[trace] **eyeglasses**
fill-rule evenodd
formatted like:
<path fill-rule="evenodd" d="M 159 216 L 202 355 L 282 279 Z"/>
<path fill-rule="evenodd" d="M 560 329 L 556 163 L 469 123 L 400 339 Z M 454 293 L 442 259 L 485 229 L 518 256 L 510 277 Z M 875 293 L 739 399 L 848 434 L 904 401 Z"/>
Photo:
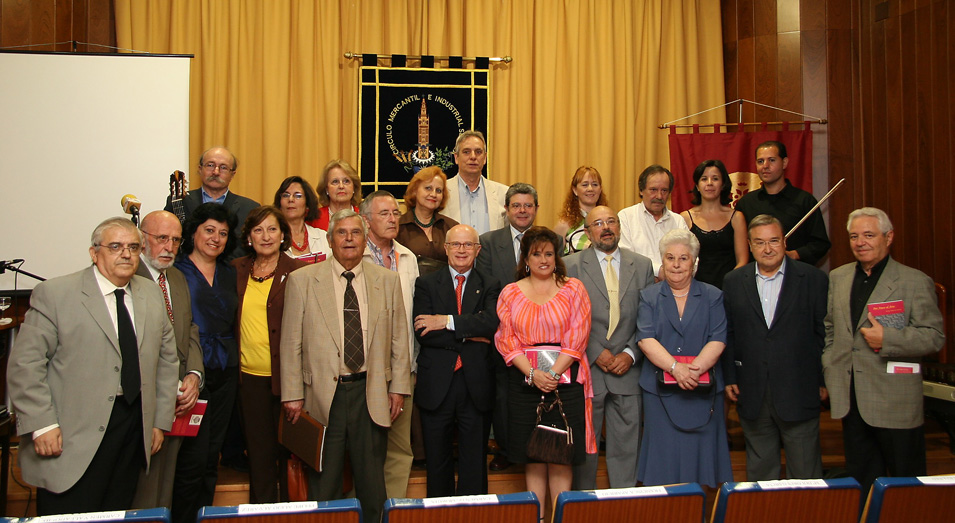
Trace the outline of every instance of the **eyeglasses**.
<path fill-rule="evenodd" d="M 763 248 L 768 244 L 769 246 L 774 248 L 780 246 L 782 242 L 780 238 L 774 238 L 768 241 L 758 240 L 750 240 L 751 245 L 759 249 Z"/>
<path fill-rule="evenodd" d="M 455 250 L 460 248 L 464 248 L 466 250 L 470 250 L 474 248 L 480 244 L 472 242 L 446 242 L 445 244 L 449 249 Z"/>
<path fill-rule="evenodd" d="M 149 236 L 154 238 L 159 244 L 163 245 L 172 240 L 173 246 L 179 246 L 182 241 L 182 237 L 173 237 L 166 235 L 159 235 L 153 234 L 142 229 L 141 232 Z"/>
<path fill-rule="evenodd" d="M 595 220 L 589 225 L 585 227 L 590 228 L 603 228 L 604 226 L 611 227 L 618 224 L 620 222 L 614 218 L 610 218 L 605 220 Z"/>
<path fill-rule="evenodd" d="M 522 203 L 511 203 L 508 207 L 515 211 L 526 210 L 530 210 L 535 208 L 539 205 L 535 204 L 529 203 L 520 204 Z"/>
<path fill-rule="evenodd" d="M 284 200 L 294 199 L 295 200 L 301 200 L 304 198 L 304 194 L 300 192 L 291 193 L 287 192 L 281 193 L 281 199 Z"/>
<path fill-rule="evenodd" d="M 220 173 L 226 174 L 232 171 L 232 167 L 224 164 L 218 164 L 218 165 L 213 162 L 208 162 L 202 165 L 203 169 L 210 172 L 214 172 L 217 168 Z"/>
<path fill-rule="evenodd" d="M 386 219 L 390 216 L 398 218 L 403 214 L 398 210 L 389 211 L 385 210 L 386 211 L 381 211 L 375 214 L 382 219 Z"/>
<path fill-rule="evenodd" d="M 97 247 L 104 247 L 108 249 L 110 253 L 116 255 L 121 253 L 125 250 L 128 249 L 131 255 L 137 255 L 140 253 L 142 246 L 138 243 L 124 244 L 116 242 L 106 244 L 96 244 Z"/>

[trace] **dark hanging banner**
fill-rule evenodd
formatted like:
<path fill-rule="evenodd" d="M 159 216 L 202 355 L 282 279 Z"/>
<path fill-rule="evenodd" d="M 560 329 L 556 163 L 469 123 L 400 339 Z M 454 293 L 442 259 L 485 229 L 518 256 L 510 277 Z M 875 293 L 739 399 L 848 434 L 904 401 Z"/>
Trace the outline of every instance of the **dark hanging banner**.
<path fill-rule="evenodd" d="M 452 152 L 456 138 L 464 130 L 475 129 L 489 135 L 489 69 L 480 69 L 389 68 L 362 66 L 360 70 L 359 153 L 360 173 L 364 194 L 380 189 L 389 191 L 400 200 L 411 177 L 420 169 L 433 165 L 441 167 L 449 178 L 457 173 Z"/>

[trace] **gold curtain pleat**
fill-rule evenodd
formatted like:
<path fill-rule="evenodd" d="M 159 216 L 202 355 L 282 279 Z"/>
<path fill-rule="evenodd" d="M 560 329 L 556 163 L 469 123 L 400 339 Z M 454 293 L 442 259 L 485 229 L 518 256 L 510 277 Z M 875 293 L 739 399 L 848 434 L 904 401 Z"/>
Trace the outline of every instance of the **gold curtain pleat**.
<path fill-rule="evenodd" d="M 619 209 L 638 201 L 637 174 L 650 163 L 670 164 L 666 134 L 657 124 L 724 103 L 720 0 L 272 0 L 115 0 L 118 47 L 158 53 L 191 54 L 190 158 L 195 159 L 207 147 L 223 143 L 241 160 L 232 190 L 263 202 L 270 202 L 280 181 L 293 173 L 315 182 L 328 159 L 341 158 L 358 165 L 358 61 L 343 58 L 345 52 L 418 55 L 513 56 L 512 64 L 492 64 L 488 156 L 490 178 L 506 184 L 524 180 L 537 186 L 541 195 L 539 225 L 553 225 L 575 168 L 583 164 L 593 165 L 602 173 L 610 204 Z M 707 113 L 701 123 L 726 120 L 722 111 Z M 196 188 L 195 166 L 169 166 L 168 170 L 186 167 Z"/>

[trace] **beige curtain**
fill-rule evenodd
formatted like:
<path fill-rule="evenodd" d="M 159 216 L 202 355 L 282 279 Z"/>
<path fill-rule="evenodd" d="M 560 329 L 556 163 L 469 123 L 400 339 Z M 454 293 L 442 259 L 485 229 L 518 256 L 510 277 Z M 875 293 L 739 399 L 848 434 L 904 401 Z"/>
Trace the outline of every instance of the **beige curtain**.
<path fill-rule="evenodd" d="M 724 103 L 720 0 L 238 0 L 115 0 L 118 46 L 145 52 L 195 54 L 192 66 L 190 121 L 190 156 L 195 159 L 206 147 L 223 143 L 235 152 L 241 163 L 232 187 L 236 192 L 268 203 L 282 179 L 295 173 L 315 182 L 327 160 L 341 157 L 357 165 L 358 61 L 343 58 L 344 52 L 418 55 L 513 56 L 511 64 L 492 64 L 488 155 L 490 177 L 503 183 L 530 182 L 540 190 L 541 206 L 538 224 L 553 225 L 575 169 L 582 164 L 594 165 L 602 174 L 611 205 L 618 209 L 638 201 L 637 174 L 650 163 L 669 164 L 666 133 L 656 125 Z M 712 112 L 703 123 L 725 120 L 722 112 Z M 198 185 L 192 165 L 188 166 L 193 187 Z"/>

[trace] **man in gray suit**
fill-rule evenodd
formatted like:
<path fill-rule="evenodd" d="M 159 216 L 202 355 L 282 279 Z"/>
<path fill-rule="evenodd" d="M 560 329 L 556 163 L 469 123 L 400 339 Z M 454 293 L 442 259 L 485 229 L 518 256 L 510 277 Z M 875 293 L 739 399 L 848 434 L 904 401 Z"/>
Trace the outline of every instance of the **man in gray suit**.
<path fill-rule="evenodd" d="M 241 234 L 242 228 L 250 211 L 259 206 L 258 202 L 230 191 L 229 186 L 233 180 L 238 167 L 237 157 L 228 149 L 220 145 L 205 150 L 199 158 L 197 173 L 201 181 L 201 187 L 197 190 L 191 190 L 181 201 L 173 202 L 168 196 L 164 210 L 176 213 L 181 211 L 185 215 L 180 217 L 184 222 L 200 204 L 212 202 L 222 204 L 237 217 L 237 228 L 232 232 L 236 239 L 235 247 L 232 253 L 227 253 L 225 260 L 229 261 L 245 254 Z"/>
<path fill-rule="evenodd" d="M 640 290 L 654 283 L 652 263 L 649 258 L 618 247 L 620 236 L 620 223 L 617 215 L 610 207 L 598 206 L 586 216 L 586 231 L 592 247 L 567 257 L 565 261 L 568 276 L 580 279 L 588 292 L 591 302 L 592 326 L 587 349 L 594 395 L 592 403 L 593 427 L 598 434 L 603 425 L 606 430 L 606 460 L 610 488 L 622 488 L 636 486 L 640 436 L 641 394 L 639 384 L 641 353 L 635 342 Z M 598 454 L 588 454 L 586 463 L 574 467 L 574 488 L 578 490 L 596 489 Z"/>
<path fill-rule="evenodd" d="M 137 228 L 128 219 L 114 218 L 102 222 L 94 231 L 89 252 L 94 266 L 39 284 L 32 293 L 30 307 L 10 355 L 7 373 L 10 400 L 17 418 L 17 432 L 20 436 L 19 459 L 24 479 L 37 487 L 37 511 L 39 515 L 130 509 L 139 473 L 163 444 L 163 431 L 171 428 L 175 407 L 178 361 L 174 331 L 166 313 L 160 288 L 136 274 L 143 240 Z"/>
<path fill-rule="evenodd" d="M 520 242 L 524 232 L 534 224 L 538 208 L 538 195 L 535 187 L 525 183 L 516 183 L 508 188 L 505 197 L 507 226 L 480 235 L 481 248 L 474 265 L 483 274 L 492 276 L 500 282 L 502 288 L 516 280 L 515 271 L 520 252 Z M 511 464 L 507 458 L 507 406 L 508 368 L 500 354 L 495 349 L 491 356 L 493 362 L 495 379 L 495 402 L 492 414 L 492 423 L 495 441 L 498 447 L 496 455 L 489 466 L 492 471 L 499 471 L 508 468 Z"/>
<path fill-rule="evenodd" d="M 179 366 L 179 386 L 176 404 L 176 417 L 188 413 L 195 405 L 198 398 L 204 368 L 197 327 L 192 320 L 191 298 L 185 276 L 173 264 L 182 240 L 182 227 L 177 217 L 166 211 L 154 211 L 143 217 L 140 226 L 145 240 L 137 274 L 157 283 L 163 294 L 165 310 L 172 323 L 177 345 Z M 174 436 L 165 436 L 162 449 L 153 457 L 149 472 L 141 473 L 133 503 L 134 508 L 166 507 L 172 509 L 174 479 L 177 471 L 177 458 L 183 438 Z"/>
<path fill-rule="evenodd" d="M 857 261 L 831 271 L 822 362 L 826 386 L 831 400 L 831 416 L 842 420 L 847 471 L 867 490 L 877 476 L 920 476 L 926 474 L 921 357 L 939 351 L 944 344 L 943 321 L 937 304 L 933 280 L 922 272 L 896 262 L 888 253 L 895 234 L 887 214 L 877 208 L 865 207 L 851 212 L 847 222 L 850 245 Z"/>

